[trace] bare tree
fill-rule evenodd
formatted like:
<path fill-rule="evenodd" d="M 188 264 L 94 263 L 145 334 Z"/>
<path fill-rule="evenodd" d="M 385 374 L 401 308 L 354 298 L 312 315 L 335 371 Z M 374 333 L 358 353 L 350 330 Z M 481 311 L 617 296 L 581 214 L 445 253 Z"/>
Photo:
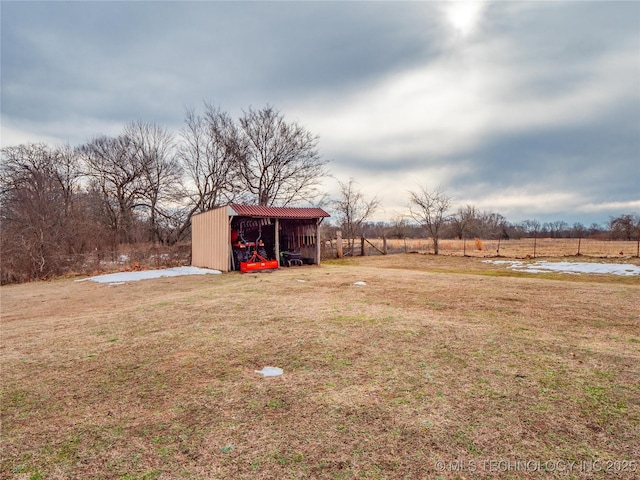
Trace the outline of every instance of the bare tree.
<path fill-rule="evenodd" d="M 587 230 L 587 228 L 580 222 L 574 222 L 574 223 L 571 228 L 571 234 L 576 238 L 582 238 Z"/>
<path fill-rule="evenodd" d="M 429 191 L 427 187 L 423 187 L 417 192 L 410 191 L 410 214 L 413 219 L 426 229 L 431 237 L 435 254 L 439 254 L 439 240 L 442 229 L 445 225 L 448 219 L 448 212 L 451 206 L 451 198 L 444 194 L 441 190 L 437 189 Z"/>
<path fill-rule="evenodd" d="M 495 212 L 485 211 L 477 216 L 476 225 L 476 232 L 481 238 L 490 239 L 499 239 L 508 238 L 509 236 L 507 232 L 508 227 L 508 223 L 505 217 L 500 214 Z"/>
<path fill-rule="evenodd" d="M 348 183 L 338 182 L 340 188 L 339 197 L 334 203 L 334 207 L 338 214 L 338 220 L 348 240 L 348 245 L 353 253 L 354 241 L 357 235 L 362 233 L 361 231 L 363 224 L 374 212 L 378 208 L 380 201 L 376 196 L 371 199 L 367 199 L 360 191 L 356 189 L 355 181 L 351 178 Z"/>
<path fill-rule="evenodd" d="M 82 245 L 76 236 L 77 230 L 76 220 L 81 217 L 75 213 L 74 198 L 79 187 L 79 171 L 74 153 L 69 147 L 51 148 L 43 144 L 26 144 L 2 149 L 2 162 L 0 166 L 0 187 L 2 262 L 2 282 L 28 280 L 60 274 L 76 260 L 74 255 Z"/>
<path fill-rule="evenodd" d="M 133 147 L 131 152 L 137 157 L 133 162 L 140 167 L 141 179 L 141 189 L 140 193 L 141 201 L 147 211 L 149 234 L 149 240 L 158 240 L 164 243 L 166 239 L 161 233 L 160 224 L 161 218 L 169 215 L 169 210 L 177 198 L 178 194 L 178 186 L 182 176 L 182 169 L 175 154 L 173 135 L 164 128 L 154 123 L 148 123 L 137 121 L 126 125 L 123 136 L 129 138 Z"/>
<path fill-rule="evenodd" d="M 99 136 L 80 148 L 86 165 L 87 175 L 91 178 L 90 189 L 102 198 L 102 209 L 104 221 L 113 232 L 112 242 L 114 250 L 120 242 L 129 243 L 140 240 L 166 240 L 161 234 L 159 217 L 166 215 L 170 206 L 177 198 L 177 187 L 182 175 L 182 169 L 175 156 L 173 136 L 164 128 L 156 124 L 138 121 L 128 124 L 118 137 Z M 138 225 L 143 225 L 142 220 L 146 225 L 137 235 Z"/>
<path fill-rule="evenodd" d="M 523 230 L 527 235 L 532 236 L 536 238 L 542 227 L 540 221 L 533 219 L 534 220 L 526 219 L 521 224 Z"/>
<path fill-rule="evenodd" d="M 197 116 L 193 110 L 186 111 L 185 126 L 182 132 L 183 143 L 180 152 L 180 156 L 182 164 L 192 185 L 188 193 L 196 212 L 205 211 L 232 201 L 239 193 L 239 169 L 237 157 L 237 128 L 229 115 L 206 103 L 206 108 L 204 116 Z"/>
<path fill-rule="evenodd" d="M 640 229 L 640 216 L 633 214 L 624 214 L 617 217 L 611 217 L 609 223 L 610 234 L 612 239 L 621 239 L 629 241 L 636 239 Z"/>
<path fill-rule="evenodd" d="M 237 128 L 230 116 L 209 104 L 205 104 L 205 115 L 197 115 L 194 110 L 186 110 L 185 125 L 181 133 L 181 141 L 178 153 L 179 160 L 186 178 L 183 184 L 183 198 L 187 200 L 183 207 L 174 210 L 174 220 L 166 219 L 175 225 L 174 237 L 177 241 L 188 232 L 193 214 L 216 208 L 237 198 L 240 192 L 240 172 L 238 160 L 238 138 Z"/>
<path fill-rule="evenodd" d="M 589 226 L 588 231 L 589 236 L 596 236 L 606 231 L 606 227 L 602 225 L 595 222 L 594 222 Z"/>
<path fill-rule="evenodd" d="M 401 214 L 396 214 L 391 217 L 390 233 L 392 237 L 400 239 L 406 239 L 409 229 L 408 220 L 405 215 Z"/>
<path fill-rule="evenodd" d="M 552 226 L 551 230 L 553 238 L 561 238 L 566 235 L 569 228 L 569 226 L 567 222 L 563 220 L 557 220 L 552 222 Z"/>
<path fill-rule="evenodd" d="M 454 228 L 456 236 L 460 239 L 466 239 L 477 222 L 478 219 L 475 207 L 468 204 L 464 207 L 460 207 L 457 211 L 451 218 L 451 223 Z"/>
<path fill-rule="evenodd" d="M 541 230 L 541 223 L 537 220 L 531 220 L 527 219 L 522 222 L 522 227 L 528 236 L 532 236 L 534 240 L 533 251 L 533 256 L 535 259 L 537 250 L 537 239 L 539 234 Z"/>
<path fill-rule="evenodd" d="M 271 206 L 275 205 L 284 206 L 295 202 L 310 201 L 318 194 L 319 179 L 327 174 L 323 167 L 327 162 L 321 158 L 317 149 L 318 137 L 312 134 L 295 122 L 287 123 L 283 115 L 273 107 L 268 106 L 260 110 L 248 109 L 239 120 L 239 136 L 237 146 L 237 154 L 240 161 L 240 171 L 244 186 L 259 205 Z"/>
<path fill-rule="evenodd" d="M 79 149 L 86 164 L 87 169 L 86 173 L 92 179 L 90 188 L 100 195 L 105 222 L 113 233 L 112 241 L 114 249 L 121 242 L 130 243 L 135 240 L 134 232 L 135 210 L 145 206 L 144 195 L 147 190 L 145 174 L 145 167 L 139 147 L 129 135 L 123 134 L 116 137 L 100 136 L 95 138 Z"/>

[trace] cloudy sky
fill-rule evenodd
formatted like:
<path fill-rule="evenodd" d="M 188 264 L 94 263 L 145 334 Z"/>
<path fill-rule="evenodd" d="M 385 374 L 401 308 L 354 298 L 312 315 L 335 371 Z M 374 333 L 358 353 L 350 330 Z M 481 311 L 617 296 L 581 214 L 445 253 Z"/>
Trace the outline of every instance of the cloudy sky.
<path fill-rule="evenodd" d="M 354 178 L 363 194 L 381 197 L 380 221 L 406 211 L 409 190 L 441 188 L 458 207 L 466 204 L 501 213 L 514 223 L 525 219 L 603 222 L 620 213 L 640 213 L 640 1 L 354 2 L 15 2 L 1 1 L 2 146 L 38 141 L 78 146 L 98 134 L 118 134 L 130 120 L 157 122 L 177 133 L 182 127 L 186 107 L 201 111 L 205 100 L 237 117 L 246 107 L 276 106 L 289 120 L 298 122 L 320 137 L 319 148 L 333 175 L 344 182 Z M 326 180 L 326 190 L 335 191 L 335 180 Z"/>

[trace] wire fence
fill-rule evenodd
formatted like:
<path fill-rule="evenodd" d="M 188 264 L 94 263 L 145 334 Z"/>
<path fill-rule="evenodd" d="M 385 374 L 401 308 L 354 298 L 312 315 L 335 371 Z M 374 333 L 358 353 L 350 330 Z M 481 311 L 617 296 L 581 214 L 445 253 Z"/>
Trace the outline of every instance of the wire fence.
<path fill-rule="evenodd" d="M 525 238 L 514 240 L 484 240 L 475 238 L 466 240 L 448 239 L 439 241 L 439 254 L 455 256 L 524 258 L 581 256 L 603 258 L 623 258 L 638 257 L 640 253 L 640 241 L 603 240 L 589 239 Z M 346 238 L 342 240 L 342 248 L 343 256 L 353 256 L 410 253 L 433 254 L 434 250 L 432 239 L 377 239 L 357 239 L 351 246 Z M 323 242 L 322 249 L 322 255 L 324 259 L 336 258 L 338 254 L 338 246 L 335 239 Z"/>
<path fill-rule="evenodd" d="M 187 265 L 191 264 L 191 243 L 186 243 L 170 246 L 155 244 L 137 244 L 121 246 L 116 250 L 103 250 L 74 255 L 61 255 L 32 262 L 47 266 L 50 270 L 44 274 L 35 269 L 33 264 L 24 264 L 8 261 L 7 254 L 3 252 L 0 283 L 5 284 L 64 276 L 93 275 L 122 271 L 130 271 Z M 480 239 L 458 240 L 440 240 L 438 253 L 442 255 L 492 258 L 499 257 L 520 259 L 529 258 L 548 258 L 573 257 L 619 259 L 640 258 L 640 241 L 579 239 L 524 238 L 516 240 L 484 240 Z M 432 239 L 376 239 L 356 239 L 355 243 L 342 238 L 342 256 L 351 256 L 413 253 L 434 254 Z M 321 255 L 324 260 L 338 257 L 338 246 L 335 238 L 321 242 Z"/>

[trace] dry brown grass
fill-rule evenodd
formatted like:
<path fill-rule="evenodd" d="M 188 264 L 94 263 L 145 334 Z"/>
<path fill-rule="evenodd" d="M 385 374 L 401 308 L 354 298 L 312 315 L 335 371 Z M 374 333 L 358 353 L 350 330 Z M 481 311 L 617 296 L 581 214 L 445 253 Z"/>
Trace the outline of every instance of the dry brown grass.
<path fill-rule="evenodd" d="M 0 347 L 2 391 L 2 478 L 237 479 L 446 478 L 603 478 L 603 472 L 567 472 L 515 471 L 501 474 L 489 470 L 491 461 L 613 461 L 621 461 L 613 478 L 636 478 L 630 467 L 640 459 L 640 285 L 637 278 L 518 274 L 473 258 L 420 255 L 357 258 L 315 267 L 284 269 L 272 273 L 157 279 L 112 287 L 66 280 L 2 287 L 2 341 Z M 261 378 L 252 371 L 266 365 L 279 366 L 286 372 L 281 378 Z M 452 471 L 473 464 L 476 472 Z"/>

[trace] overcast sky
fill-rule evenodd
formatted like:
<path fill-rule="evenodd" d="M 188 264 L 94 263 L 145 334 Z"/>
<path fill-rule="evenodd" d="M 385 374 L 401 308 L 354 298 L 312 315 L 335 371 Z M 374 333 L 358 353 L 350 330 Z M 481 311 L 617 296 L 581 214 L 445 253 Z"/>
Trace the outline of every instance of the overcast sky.
<path fill-rule="evenodd" d="M 363 193 L 383 199 L 377 219 L 384 220 L 406 211 L 409 190 L 441 188 L 458 207 L 467 204 L 504 214 L 512 223 L 526 219 L 601 222 L 621 213 L 640 213 L 640 1 L 350 2 L 14 2 L 1 1 L 2 146 L 31 142 L 79 145 L 98 134 L 118 134 L 129 121 L 158 122 L 177 134 L 182 127 L 186 107 L 202 111 L 205 100 L 237 117 L 245 108 L 271 105 L 321 138 L 318 145 L 333 175 L 344 182 L 354 177 Z M 334 192 L 335 181 L 327 180 L 326 189 Z"/>

